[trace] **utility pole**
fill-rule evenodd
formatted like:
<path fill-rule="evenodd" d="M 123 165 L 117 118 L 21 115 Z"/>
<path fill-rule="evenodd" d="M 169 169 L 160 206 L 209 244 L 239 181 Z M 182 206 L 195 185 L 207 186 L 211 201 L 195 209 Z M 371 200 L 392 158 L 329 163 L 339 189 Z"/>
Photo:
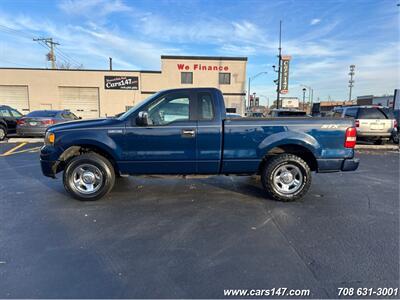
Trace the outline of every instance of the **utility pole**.
<path fill-rule="evenodd" d="M 303 101 L 302 110 L 304 110 L 305 104 L 305 98 L 306 88 L 304 88 L 302 89 L 303 93 Z"/>
<path fill-rule="evenodd" d="M 349 76 L 350 74 L 349 87 L 349 101 L 351 101 L 352 95 L 352 89 L 354 85 L 354 82 L 353 77 L 355 74 L 355 65 L 350 65 L 350 69 Z"/>
<path fill-rule="evenodd" d="M 280 89 L 280 85 L 281 69 L 281 57 L 282 59 L 281 52 L 281 40 L 282 26 L 282 22 L 280 19 L 279 34 L 279 46 L 278 51 L 279 49 L 278 62 L 278 73 L 277 90 L 277 108 L 279 108 Z"/>
<path fill-rule="evenodd" d="M 52 69 L 56 69 L 56 62 L 55 64 L 56 58 L 55 59 L 54 49 L 55 45 L 61 45 L 58 43 L 53 41 L 53 38 L 34 38 L 33 41 L 42 42 L 43 42 L 47 45 L 46 46 L 50 48 L 50 52 L 47 55 L 49 61 L 51 61 Z"/>
<path fill-rule="evenodd" d="M 109 57 L 109 70 L 112 71 L 112 57 Z"/>

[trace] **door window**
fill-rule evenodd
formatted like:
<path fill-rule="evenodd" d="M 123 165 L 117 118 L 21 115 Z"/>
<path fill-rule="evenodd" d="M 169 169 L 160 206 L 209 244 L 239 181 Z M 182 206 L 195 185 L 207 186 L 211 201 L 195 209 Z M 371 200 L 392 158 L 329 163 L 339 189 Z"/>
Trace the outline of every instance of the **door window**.
<path fill-rule="evenodd" d="M 188 94 L 174 94 L 165 96 L 155 102 L 150 104 L 147 110 L 151 125 L 161 126 L 166 125 L 173 122 L 180 121 L 188 121 L 190 116 L 189 115 L 189 102 L 190 102 Z"/>
<path fill-rule="evenodd" d="M 11 117 L 11 115 L 8 109 L 0 109 L 0 116 L 3 117 Z"/>

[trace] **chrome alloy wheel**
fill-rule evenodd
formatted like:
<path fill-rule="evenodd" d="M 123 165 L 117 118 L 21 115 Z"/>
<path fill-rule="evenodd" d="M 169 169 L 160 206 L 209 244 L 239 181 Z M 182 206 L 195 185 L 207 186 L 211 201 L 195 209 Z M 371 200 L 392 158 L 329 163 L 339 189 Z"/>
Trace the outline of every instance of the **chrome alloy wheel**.
<path fill-rule="evenodd" d="M 299 168 L 295 165 L 291 164 L 286 164 L 278 167 L 273 173 L 273 185 L 276 191 L 282 194 L 292 194 L 296 192 L 300 189 L 302 185 L 304 180 L 303 175 Z"/>
<path fill-rule="evenodd" d="M 83 164 L 78 166 L 74 169 L 70 178 L 71 187 L 80 193 L 85 194 L 92 194 L 98 191 L 102 186 L 104 184 L 103 175 L 99 168 L 94 165 L 90 164 Z"/>
<path fill-rule="evenodd" d="M 2 128 L 0 128 L 0 140 L 3 140 L 5 138 L 6 134 L 5 130 Z"/>

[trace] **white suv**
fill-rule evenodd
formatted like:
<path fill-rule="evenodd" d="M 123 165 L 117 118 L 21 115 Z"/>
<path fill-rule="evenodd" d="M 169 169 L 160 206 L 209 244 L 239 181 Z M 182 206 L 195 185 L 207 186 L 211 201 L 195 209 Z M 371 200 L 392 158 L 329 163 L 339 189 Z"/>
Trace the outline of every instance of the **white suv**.
<path fill-rule="evenodd" d="M 389 140 L 392 136 L 394 130 L 397 130 L 397 123 L 395 119 L 388 108 L 377 106 L 351 106 L 347 107 L 334 108 L 334 116 L 338 117 L 355 119 L 355 124 L 357 131 L 357 138 L 368 140 L 373 140 L 377 144 L 382 144 L 384 140 Z"/>

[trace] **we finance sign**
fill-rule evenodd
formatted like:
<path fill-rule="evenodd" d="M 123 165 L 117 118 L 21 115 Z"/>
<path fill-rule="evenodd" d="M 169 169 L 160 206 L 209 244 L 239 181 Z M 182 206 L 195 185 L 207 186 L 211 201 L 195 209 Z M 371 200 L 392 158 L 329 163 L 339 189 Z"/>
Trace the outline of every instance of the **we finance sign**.
<path fill-rule="evenodd" d="M 209 72 L 218 71 L 218 72 L 225 71 L 229 71 L 229 67 L 228 66 L 218 65 L 198 64 L 177 64 L 177 69 L 180 71 L 211 71 Z"/>

